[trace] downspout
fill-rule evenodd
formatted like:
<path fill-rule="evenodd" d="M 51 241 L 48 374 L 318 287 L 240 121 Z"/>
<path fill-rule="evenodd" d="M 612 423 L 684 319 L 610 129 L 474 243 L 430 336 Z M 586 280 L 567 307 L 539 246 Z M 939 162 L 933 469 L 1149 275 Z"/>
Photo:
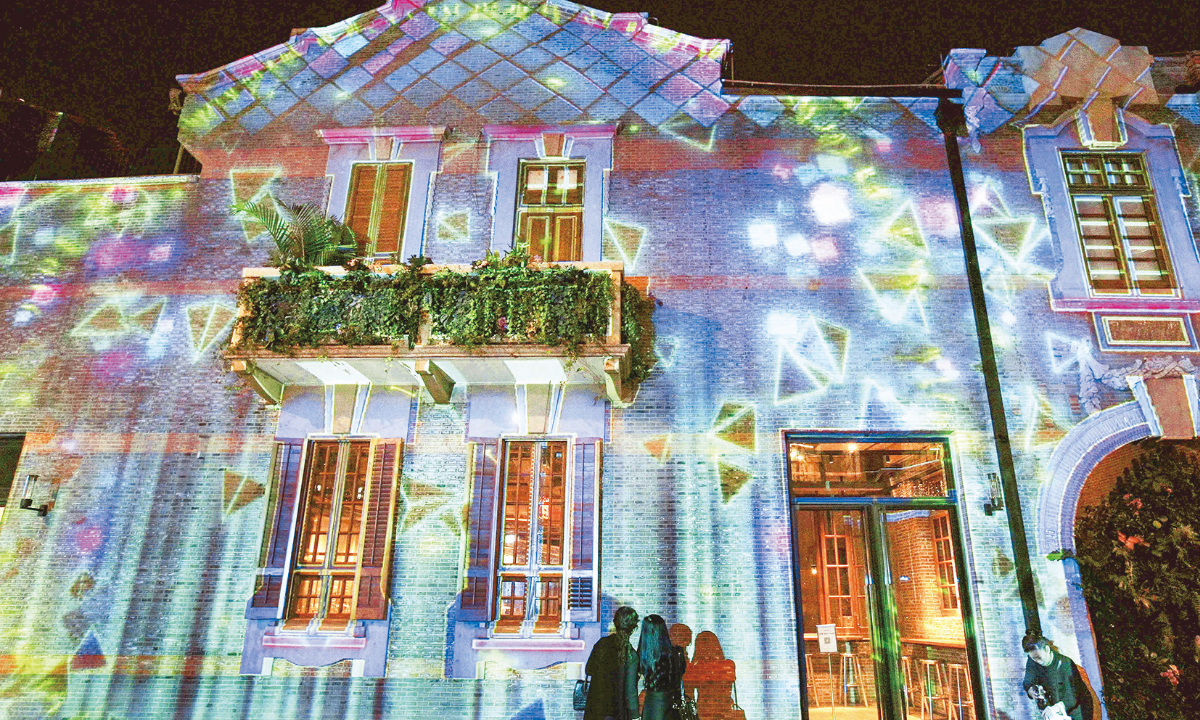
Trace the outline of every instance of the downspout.
<path fill-rule="evenodd" d="M 987 309 L 957 137 L 966 130 L 964 107 L 944 97 L 939 99 L 936 115 L 939 129 L 942 133 L 955 198 L 965 255 L 966 268 L 985 384 L 1008 524 L 1013 547 L 1015 568 L 1026 629 L 1041 633 L 1041 628 L 1025 529 L 995 352 Z"/>

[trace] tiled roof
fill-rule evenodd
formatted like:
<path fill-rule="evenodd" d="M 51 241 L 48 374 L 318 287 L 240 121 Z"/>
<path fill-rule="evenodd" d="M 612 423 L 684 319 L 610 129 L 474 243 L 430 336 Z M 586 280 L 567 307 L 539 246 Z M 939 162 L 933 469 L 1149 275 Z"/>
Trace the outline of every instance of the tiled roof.
<path fill-rule="evenodd" d="M 497 0 L 490 2 L 393 0 L 383 6 L 329 27 L 309 29 L 286 42 L 209 72 L 177 77 L 190 95 L 181 118 L 181 139 L 190 144 L 222 143 L 258 133 L 291 115 L 299 126 L 398 124 L 453 119 L 460 123 L 475 117 L 479 123 L 562 123 L 627 121 L 657 126 L 679 116 L 708 128 L 733 105 L 720 96 L 721 63 L 729 41 L 700 39 L 651 25 L 640 13 L 606 13 L 561 0 Z M 760 125 L 779 113 L 759 100 L 738 109 Z"/>

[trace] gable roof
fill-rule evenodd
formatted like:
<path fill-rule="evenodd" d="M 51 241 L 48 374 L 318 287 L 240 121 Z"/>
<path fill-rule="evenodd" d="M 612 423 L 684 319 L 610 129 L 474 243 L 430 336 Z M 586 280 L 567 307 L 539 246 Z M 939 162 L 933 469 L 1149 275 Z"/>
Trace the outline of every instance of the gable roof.
<path fill-rule="evenodd" d="M 553 124 L 625 121 L 656 126 L 681 113 L 707 128 L 732 106 L 720 96 L 721 63 L 730 41 L 700 39 L 651 25 L 642 13 L 606 13 L 562 0 L 496 0 L 489 2 L 451 0 L 390 0 L 387 4 L 326 28 L 310 28 L 283 43 L 211 71 L 176 78 L 190 94 L 180 121 L 180 137 L 186 146 L 227 145 L 270 128 L 278 121 L 300 143 L 317 142 L 314 131 L 318 127 L 412 124 Z"/>

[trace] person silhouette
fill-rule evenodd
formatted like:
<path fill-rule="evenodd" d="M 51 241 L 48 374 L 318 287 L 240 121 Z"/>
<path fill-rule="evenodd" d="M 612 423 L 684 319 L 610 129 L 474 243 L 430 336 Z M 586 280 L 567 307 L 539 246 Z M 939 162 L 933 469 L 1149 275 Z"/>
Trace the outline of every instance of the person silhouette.
<path fill-rule="evenodd" d="M 622 606 L 617 609 L 613 617 L 614 633 L 600 638 L 593 647 L 586 664 L 586 673 L 592 677 L 584 713 L 584 720 L 631 720 L 639 716 L 637 686 L 638 656 L 630 643 L 630 637 L 638 622 L 638 614 L 632 607 Z"/>
<path fill-rule="evenodd" d="M 686 654 L 682 648 L 675 647 L 671 642 L 667 625 L 661 616 L 653 614 L 646 617 L 643 623 L 638 649 L 639 661 L 639 672 L 643 678 L 645 694 L 642 715 L 643 720 L 676 720 L 679 716 L 676 706 L 679 697 L 682 677 L 687 663 Z"/>
<path fill-rule="evenodd" d="M 736 678 L 735 663 L 725 658 L 719 639 L 712 631 L 703 631 L 695 637 L 695 649 L 684 679 L 684 693 L 695 692 L 699 717 L 705 720 L 734 720 L 745 716 L 734 710 L 733 688 Z"/>

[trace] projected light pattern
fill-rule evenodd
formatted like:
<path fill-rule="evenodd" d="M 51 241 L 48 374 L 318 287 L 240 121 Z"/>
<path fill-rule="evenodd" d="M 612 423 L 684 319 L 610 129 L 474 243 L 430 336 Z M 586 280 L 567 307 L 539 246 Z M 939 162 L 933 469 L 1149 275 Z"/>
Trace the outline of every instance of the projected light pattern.
<path fill-rule="evenodd" d="M 260 265 L 270 246 L 254 223 L 227 215 L 230 203 L 274 197 L 327 200 L 326 154 L 315 129 L 447 125 L 439 171 L 431 176 L 422 225 L 434 263 L 475 259 L 471 237 L 491 230 L 501 198 L 481 124 L 543 128 L 619 122 L 598 223 L 599 252 L 656 299 L 655 367 L 629 407 L 606 406 L 601 385 L 570 385 L 557 406 L 565 437 L 601 439 L 600 506 L 595 513 L 599 616 L 555 636 L 564 646 L 606 624 L 619 603 L 715 634 L 738 676 L 739 702 L 750 718 L 792 718 L 800 701 L 791 540 L 780 439 L 787 430 L 947 434 L 976 624 L 988 630 L 980 655 L 991 711 L 1021 714 L 998 678 L 1023 658 L 1004 633 L 1019 624 L 1010 543 L 981 513 L 995 461 L 957 216 L 932 98 L 809 98 L 720 95 L 720 64 L 729 45 L 661 30 L 633 13 L 608 14 L 564 2 L 408 2 L 401 0 L 184 81 L 191 93 L 181 123 L 185 143 L 215 160 L 200 180 L 0 184 L 0 274 L 6 281 L 0 385 L 0 431 L 28 433 L 20 470 L 58 482 L 62 492 L 47 519 L 9 511 L 0 535 L 0 581 L 12 590 L 0 604 L 0 714 L 65 717 L 401 717 L 417 705 L 442 716 L 500 720 L 571 717 L 567 691 L 580 666 L 556 651 L 489 647 L 458 668 L 455 655 L 497 638 L 488 621 L 458 622 L 470 549 L 473 435 L 515 426 L 513 386 L 457 383 L 449 404 L 433 403 L 419 384 L 371 387 L 372 433 L 404 440 L 394 533 L 385 678 L 353 680 L 350 661 L 319 667 L 266 663 L 272 677 L 239 678 L 267 506 L 280 488 L 271 475 L 272 439 L 283 431 L 323 433 L 325 388 L 289 386 L 283 409 L 269 407 L 228 374 L 217 356 L 237 312 L 232 299 L 244 266 Z M 1045 285 L 1058 266 L 1042 198 L 1030 191 L 1020 132 L 1005 123 L 1034 109 L 1012 62 L 953 51 L 946 78 L 964 77 L 973 140 L 962 144 L 968 193 L 1026 516 L 1036 515 L 1051 456 L 1086 418 L 1131 400 L 1127 376 L 1180 376 L 1196 369 L 1185 355 L 1106 352 L 1085 314 L 1052 312 Z M 1034 557 L 1046 625 L 1062 631 L 1068 655 L 1077 621 L 1059 608 L 1068 591 L 1060 569 Z M 1186 112 L 1163 110 L 1171 118 L 1192 172 L 1200 137 Z M 493 444 L 478 456 L 499 475 L 506 455 Z M 553 507 L 530 504 L 542 523 Z"/>

